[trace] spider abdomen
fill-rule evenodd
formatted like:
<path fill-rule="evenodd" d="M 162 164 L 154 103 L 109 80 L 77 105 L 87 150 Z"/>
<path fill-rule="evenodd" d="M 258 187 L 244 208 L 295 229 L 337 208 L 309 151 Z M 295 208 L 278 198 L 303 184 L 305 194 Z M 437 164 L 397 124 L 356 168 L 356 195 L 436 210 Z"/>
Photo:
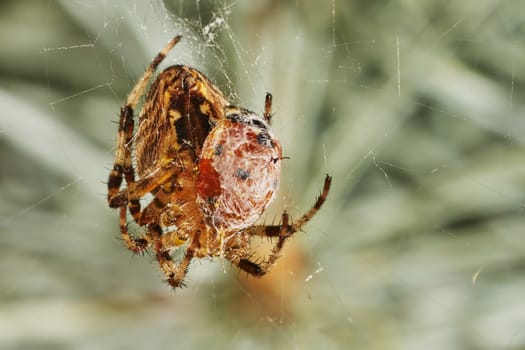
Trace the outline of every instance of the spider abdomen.
<path fill-rule="evenodd" d="M 263 212 L 274 196 L 279 186 L 281 167 L 282 151 L 280 143 L 275 137 L 268 123 L 254 113 L 241 108 L 227 106 L 225 119 L 219 121 L 209 134 L 204 143 L 198 166 L 198 173 L 196 187 L 198 203 L 207 221 L 218 229 L 230 231 L 237 231 L 253 225 Z"/>

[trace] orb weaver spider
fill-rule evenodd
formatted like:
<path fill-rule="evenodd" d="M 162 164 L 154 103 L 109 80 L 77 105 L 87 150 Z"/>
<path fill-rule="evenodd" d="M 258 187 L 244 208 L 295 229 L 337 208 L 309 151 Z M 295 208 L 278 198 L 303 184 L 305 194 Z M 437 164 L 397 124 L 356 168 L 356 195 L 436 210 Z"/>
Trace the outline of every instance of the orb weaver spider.
<path fill-rule="evenodd" d="M 158 53 L 134 87 L 121 108 L 114 165 L 109 175 L 107 200 L 110 207 L 119 209 L 119 220 L 121 236 L 128 249 L 138 254 L 151 247 L 168 283 L 174 288 L 183 286 L 190 262 L 195 258 L 223 256 L 240 269 L 258 278 L 268 273 L 280 255 L 286 240 L 303 227 L 319 210 L 327 198 L 332 178 L 327 174 L 321 193 L 311 208 L 293 224 L 285 211 L 282 215 L 282 222 L 277 225 L 255 225 L 257 221 L 275 195 L 279 185 L 283 149 L 270 128 L 272 95 L 266 94 L 263 118 L 243 108 L 230 105 L 221 92 L 201 73 L 195 69 L 184 65 L 173 65 L 159 73 L 148 92 L 140 114 L 137 130 L 134 135 L 134 111 L 156 69 L 168 53 L 182 38 L 177 35 Z M 250 243 L 253 236 L 270 237 L 276 241 L 269 255 L 261 261 L 254 261 Z M 144 234 L 135 237 L 128 230 L 127 211 L 139 226 L 144 228 Z M 187 246 L 182 260 L 175 264 L 170 252 L 183 245 Z M 154 197 L 142 210 L 141 199 L 150 194 Z"/>

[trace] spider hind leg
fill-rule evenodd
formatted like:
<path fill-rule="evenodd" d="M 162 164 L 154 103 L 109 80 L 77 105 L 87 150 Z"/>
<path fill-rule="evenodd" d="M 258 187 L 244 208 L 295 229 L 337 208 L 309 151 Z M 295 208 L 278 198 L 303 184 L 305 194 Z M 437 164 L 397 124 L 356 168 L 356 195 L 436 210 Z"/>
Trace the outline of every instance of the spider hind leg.
<path fill-rule="evenodd" d="M 258 263 L 245 256 L 240 257 L 232 254 L 226 256 L 230 261 L 242 270 L 255 277 L 262 277 L 270 271 L 280 256 L 286 240 L 296 232 L 301 230 L 304 225 L 314 216 L 324 203 L 328 195 L 331 185 L 331 177 L 326 175 L 322 192 L 318 197 L 313 206 L 301 217 L 294 223 L 289 223 L 290 219 L 286 211 L 282 215 L 282 220 L 280 225 L 265 225 L 256 226 L 246 231 L 249 235 L 273 238 L 278 238 L 270 253 L 262 262 Z"/>

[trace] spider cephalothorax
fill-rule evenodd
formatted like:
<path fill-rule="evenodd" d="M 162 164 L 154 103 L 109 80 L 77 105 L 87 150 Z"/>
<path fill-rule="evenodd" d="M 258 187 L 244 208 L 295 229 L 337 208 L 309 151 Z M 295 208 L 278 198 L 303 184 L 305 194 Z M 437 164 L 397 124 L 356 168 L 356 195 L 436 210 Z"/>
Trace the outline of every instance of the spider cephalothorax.
<path fill-rule="evenodd" d="M 271 116 L 271 94 L 266 95 L 265 112 L 262 118 L 247 109 L 231 106 L 219 90 L 200 72 L 187 66 L 177 65 L 169 67 L 160 73 L 152 84 L 143 106 L 135 135 L 133 112 L 157 66 L 181 38 L 177 36 L 157 55 L 130 94 L 121 110 L 115 159 L 108 181 L 108 202 L 110 207 L 119 208 L 121 235 L 129 250 L 139 253 L 151 246 L 169 284 L 176 288 L 183 285 L 188 266 L 193 258 L 223 256 L 244 271 L 259 277 L 267 273 L 280 255 L 285 241 L 311 219 L 320 208 L 328 194 L 331 178 L 326 176 L 323 190 L 312 208 L 294 223 L 290 223 L 285 211 L 280 225 L 254 225 L 278 190 L 282 157 L 282 149 L 269 124 Z M 269 256 L 259 262 L 251 261 L 250 241 L 252 236 L 266 236 L 277 240 Z M 144 227 L 145 233 L 139 237 L 131 236 L 127 226 L 127 214 L 128 210 L 139 227 Z M 186 245 L 184 257 L 179 263 L 173 262 L 170 252 L 181 245 Z M 154 199 L 142 209 L 140 200 L 150 193 Z"/>

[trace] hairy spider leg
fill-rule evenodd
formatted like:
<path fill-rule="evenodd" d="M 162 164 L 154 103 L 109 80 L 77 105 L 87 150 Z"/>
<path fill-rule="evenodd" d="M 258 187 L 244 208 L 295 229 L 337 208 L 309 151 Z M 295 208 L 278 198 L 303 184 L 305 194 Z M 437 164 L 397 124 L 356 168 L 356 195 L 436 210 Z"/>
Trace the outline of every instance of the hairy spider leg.
<path fill-rule="evenodd" d="M 194 257 L 196 252 L 200 247 L 200 231 L 196 232 L 190 244 L 187 248 L 183 259 L 180 263 L 176 264 L 173 261 L 169 249 L 165 249 L 161 239 L 162 235 L 162 228 L 157 223 L 152 225 L 148 225 L 148 236 L 153 237 L 156 257 L 161 270 L 167 278 L 167 282 L 174 288 L 182 287 L 185 286 L 184 278 L 187 274 L 191 261 Z"/>
<path fill-rule="evenodd" d="M 264 112 L 263 116 L 266 121 L 270 124 L 272 116 L 272 94 L 268 93 L 266 93 L 265 98 Z"/>
<path fill-rule="evenodd" d="M 128 184 L 134 182 L 134 173 L 132 165 L 130 144 L 132 139 L 134 127 L 133 112 L 140 98 L 143 94 L 149 80 L 158 66 L 166 56 L 169 51 L 179 42 L 181 36 L 176 36 L 160 51 L 150 64 L 144 74 L 134 87 L 132 91 L 129 95 L 124 105 L 121 109 L 116 150 L 113 169 L 110 171 L 108 183 L 108 202 L 111 207 L 119 207 L 124 204 L 116 202 L 113 198 L 118 193 L 124 176 Z"/>
<path fill-rule="evenodd" d="M 247 257 L 240 257 L 237 255 L 227 255 L 228 259 L 242 270 L 256 277 L 261 277 L 269 272 L 279 257 L 286 241 L 290 237 L 296 232 L 301 230 L 304 225 L 320 210 L 328 195 L 331 185 L 332 178 L 328 175 L 326 175 L 322 192 L 317 198 L 313 206 L 301 217 L 295 223 L 289 224 L 289 216 L 285 211 L 282 215 L 282 220 L 280 225 L 260 225 L 247 229 L 245 232 L 251 236 L 277 237 L 278 239 L 269 256 L 259 263 L 254 262 Z"/>
<path fill-rule="evenodd" d="M 162 49 L 152 61 L 149 66 L 128 97 L 125 104 L 121 109 L 114 166 L 110 172 L 108 182 L 108 203 L 110 207 L 117 208 L 121 207 L 120 218 L 121 235 L 129 249 L 135 252 L 139 252 L 145 249 L 144 243 L 144 239 L 135 239 L 131 237 L 126 225 L 126 206 L 128 207 L 131 214 L 138 224 L 140 217 L 140 205 L 139 198 L 125 198 L 119 191 L 124 178 L 129 188 L 135 184 L 135 176 L 132 164 L 131 151 L 131 144 L 134 127 L 133 112 L 141 96 L 143 95 L 149 80 L 158 66 L 166 56 L 169 51 L 179 42 L 182 36 L 176 36 Z M 124 230 L 122 226 L 126 226 Z"/>

